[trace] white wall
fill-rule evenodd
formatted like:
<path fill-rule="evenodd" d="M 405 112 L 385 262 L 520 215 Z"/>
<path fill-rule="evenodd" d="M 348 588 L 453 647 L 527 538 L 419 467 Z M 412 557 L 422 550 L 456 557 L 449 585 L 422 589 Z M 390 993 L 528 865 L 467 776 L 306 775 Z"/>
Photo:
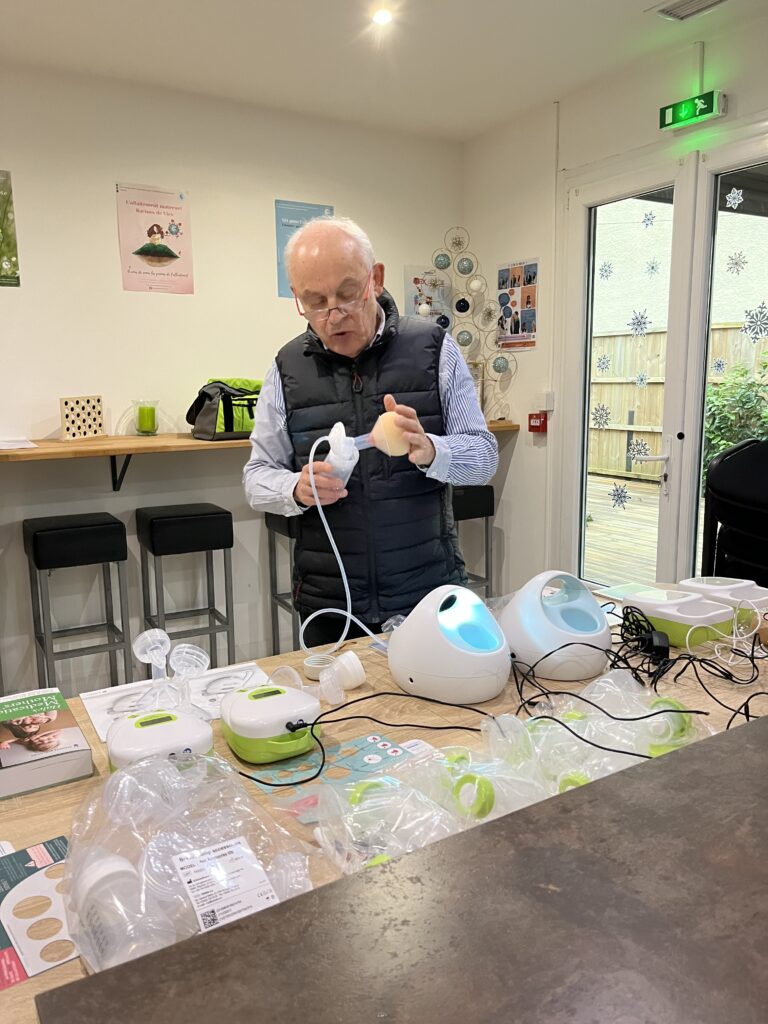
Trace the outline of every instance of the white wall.
<path fill-rule="evenodd" d="M 518 353 L 519 373 L 507 397 L 523 429 L 514 444 L 514 458 L 507 473 L 498 477 L 496 531 L 499 549 L 497 589 L 506 594 L 546 566 L 546 529 L 547 437 L 526 433 L 527 413 L 538 408 L 534 396 L 550 384 L 559 354 L 552 346 L 555 282 L 561 270 L 554 265 L 556 165 L 561 172 L 655 145 L 661 137 L 658 131 L 658 107 L 697 92 L 695 53 L 691 48 L 628 67 L 620 77 L 604 80 L 563 97 L 559 105 L 559 133 L 556 129 L 557 109 L 551 105 L 534 109 L 468 143 L 464 153 L 464 221 L 472 233 L 474 246 L 486 270 L 517 257 L 541 256 L 539 338 L 535 351 Z M 706 42 L 704 88 L 720 88 L 729 95 L 730 120 L 768 108 L 768 67 L 763 57 L 768 33 L 768 17 L 735 26 L 732 32 L 707 41 L 706 18 L 701 23 Z M 550 435 L 558 429 L 557 410 L 550 420 Z M 577 510 L 561 509 L 557 515 L 574 516 Z M 509 461 L 509 441 L 504 449 L 502 462 Z"/>
<path fill-rule="evenodd" d="M 112 432 L 136 396 L 160 398 L 163 429 L 185 429 L 184 415 L 199 386 L 210 376 L 262 376 L 278 348 L 303 327 L 291 301 L 276 296 L 274 200 L 278 198 L 333 204 L 337 212 L 358 219 L 371 235 L 397 301 L 402 301 L 402 264 L 423 261 L 459 214 L 461 169 L 458 146 L 104 80 L 4 67 L 0 72 L 2 111 L 0 166 L 12 170 L 22 285 L 0 291 L 1 436 L 55 436 L 59 423 L 59 395 L 103 394 L 107 430 Z M 214 451 L 198 454 L 135 457 L 120 494 L 111 494 L 107 459 L 0 466 L 0 651 L 8 690 L 36 685 L 25 561 L 20 544 L 22 518 L 57 512 L 107 510 L 126 520 L 130 536 L 136 531 L 131 512 L 139 504 L 210 500 L 232 509 L 237 524 L 235 557 L 238 653 L 244 658 L 268 654 L 266 536 L 243 499 L 239 476 L 247 452 Z M 191 197 L 195 292 L 194 296 L 123 293 L 118 256 L 114 183 L 118 181 L 187 189 Z M 86 621 L 96 610 L 83 606 L 81 595 L 90 575 L 57 573 L 54 583 L 70 596 L 59 606 L 63 625 Z M 76 663 L 91 685 L 105 685 L 102 657 Z M 131 603 L 138 610 L 136 550 L 133 544 Z M 69 680 L 71 663 L 63 663 L 61 679 Z"/>

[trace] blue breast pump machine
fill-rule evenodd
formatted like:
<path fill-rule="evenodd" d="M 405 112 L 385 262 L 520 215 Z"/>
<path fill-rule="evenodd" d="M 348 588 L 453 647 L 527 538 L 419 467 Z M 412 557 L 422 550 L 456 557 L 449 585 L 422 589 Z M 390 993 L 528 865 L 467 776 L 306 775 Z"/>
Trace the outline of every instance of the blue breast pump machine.
<path fill-rule="evenodd" d="M 527 666 L 536 666 L 536 675 L 550 680 L 575 681 L 589 678 L 604 672 L 608 661 L 606 651 L 612 644 L 609 622 L 603 610 L 584 583 L 569 573 L 557 571 L 548 571 L 536 575 L 517 592 L 501 613 L 500 624 L 514 658 Z"/>
<path fill-rule="evenodd" d="M 396 683 L 406 692 L 455 704 L 484 702 L 497 696 L 508 682 L 510 668 L 510 650 L 500 627 L 479 597 L 464 587 L 448 585 L 437 588 L 425 596 L 390 636 L 388 652 L 390 672 Z M 351 612 L 351 597 L 344 566 L 317 495 L 312 468 L 318 446 L 325 441 L 330 445 L 330 453 L 323 459 L 332 466 L 335 474 L 346 484 L 358 460 L 360 450 L 375 446 L 389 456 L 404 456 L 409 449 L 394 421 L 395 413 L 385 412 L 379 418 L 370 434 L 354 438 L 347 437 L 342 423 L 335 424 L 329 434 L 315 441 L 309 455 L 310 481 L 319 514 L 338 564 L 345 591 L 346 609 L 322 609 L 307 617 L 300 628 L 300 645 L 305 652 L 304 633 L 309 622 L 319 615 L 336 614 L 345 618 L 343 633 L 328 653 L 335 651 L 344 643 L 352 620 L 377 640 Z"/>

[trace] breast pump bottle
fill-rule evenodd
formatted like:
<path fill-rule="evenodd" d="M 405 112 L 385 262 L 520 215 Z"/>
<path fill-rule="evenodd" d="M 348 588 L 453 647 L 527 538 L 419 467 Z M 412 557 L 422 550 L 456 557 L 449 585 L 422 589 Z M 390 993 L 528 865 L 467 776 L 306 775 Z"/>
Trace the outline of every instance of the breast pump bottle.
<path fill-rule="evenodd" d="M 337 422 L 331 430 L 328 436 L 330 451 L 323 460 L 332 467 L 333 473 L 342 483 L 346 485 L 359 459 L 359 452 L 355 438 L 347 437 L 344 426 L 341 422 Z"/>

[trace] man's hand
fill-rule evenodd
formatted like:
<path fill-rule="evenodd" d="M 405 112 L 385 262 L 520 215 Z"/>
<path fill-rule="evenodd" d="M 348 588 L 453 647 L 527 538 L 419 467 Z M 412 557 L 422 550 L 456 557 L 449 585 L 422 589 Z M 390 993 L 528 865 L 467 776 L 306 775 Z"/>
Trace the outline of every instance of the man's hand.
<path fill-rule="evenodd" d="M 427 437 L 414 409 L 404 405 L 399 405 L 391 394 L 387 394 L 384 399 L 385 411 L 396 413 L 395 422 L 396 426 L 402 430 L 406 441 L 409 445 L 409 461 L 418 466 L 430 466 L 434 459 L 436 454 L 432 441 Z"/>
<path fill-rule="evenodd" d="M 330 505 L 347 496 L 347 491 L 341 481 L 332 474 L 332 467 L 326 462 L 314 462 L 313 464 L 315 486 L 319 497 L 319 504 L 323 506 Z M 308 507 L 316 504 L 310 483 L 309 470 L 309 463 L 302 468 L 300 476 L 293 493 L 295 500 L 300 504 Z"/>

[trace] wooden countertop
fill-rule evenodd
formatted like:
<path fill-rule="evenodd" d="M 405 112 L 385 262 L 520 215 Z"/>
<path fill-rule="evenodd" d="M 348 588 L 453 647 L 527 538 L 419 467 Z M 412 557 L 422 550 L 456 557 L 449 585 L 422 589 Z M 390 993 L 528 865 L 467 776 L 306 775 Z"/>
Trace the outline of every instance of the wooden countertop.
<path fill-rule="evenodd" d="M 250 444 L 249 438 L 214 442 L 194 438 L 190 433 L 167 433 L 150 436 L 126 435 L 110 435 L 66 441 L 54 439 L 42 439 L 33 441 L 38 447 L 10 450 L 0 450 L 0 463 L 55 460 L 157 453 L 176 453 L 238 448 L 247 448 Z M 489 423 L 488 428 L 492 433 L 519 432 L 519 425 L 508 420 L 497 420 Z"/>
<path fill-rule="evenodd" d="M 213 442 L 194 438 L 190 433 L 169 433 L 150 436 L 128 435 L 110 435 L 66 441 L 51 439 L 34 440 L 37 447 L 13 450 L 0 450 L 0 462 L 15 462 L 72 459 L 105 456 L 121 456 L 138 454 L 183 452 L 207 450 L 214 448 L 246 448 L 250 443 L 248 439 Z"/>

